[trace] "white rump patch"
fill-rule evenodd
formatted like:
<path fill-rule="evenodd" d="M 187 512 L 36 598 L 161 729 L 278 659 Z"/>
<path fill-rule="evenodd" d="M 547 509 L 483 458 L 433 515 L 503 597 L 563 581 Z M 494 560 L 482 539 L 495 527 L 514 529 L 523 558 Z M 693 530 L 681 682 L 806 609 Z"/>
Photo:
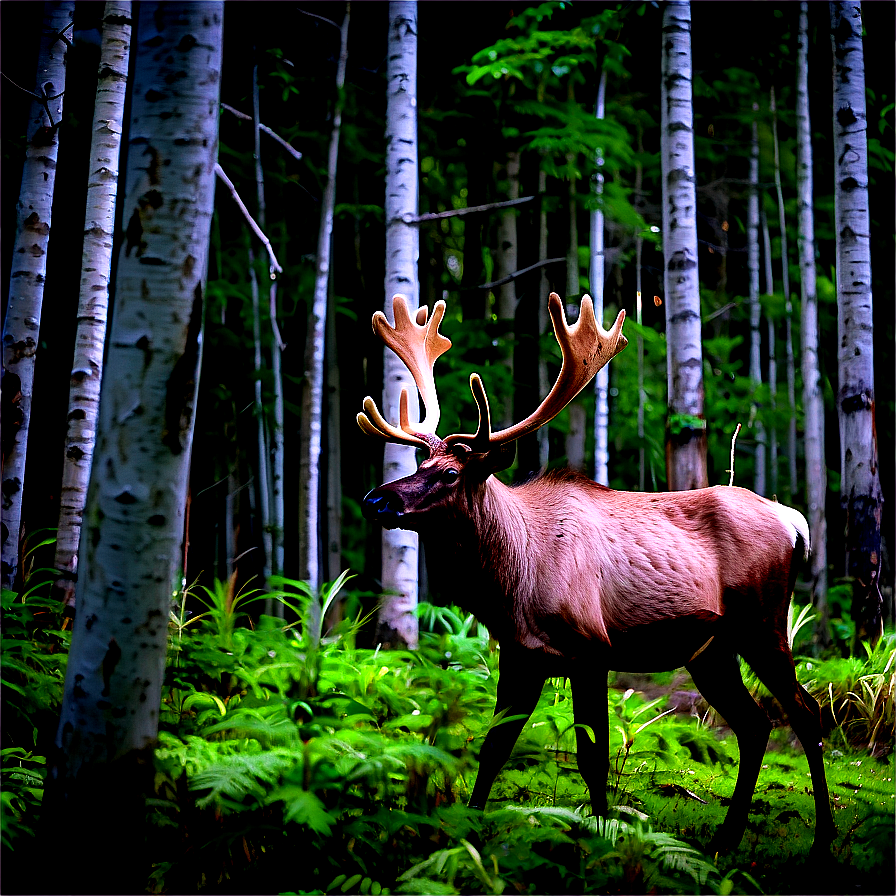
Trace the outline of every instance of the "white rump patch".
<path fill-rule="evenodd" d="M 805 546 L 804 559 L 808 558 L 810 550 L 810 535 L 808 523 L 805 518 L 798 510 L 776 502 L 768 502 L 778 514 L 789 534 L 792 546 L 795 547 L 798 534 L 802 537 Z"/>

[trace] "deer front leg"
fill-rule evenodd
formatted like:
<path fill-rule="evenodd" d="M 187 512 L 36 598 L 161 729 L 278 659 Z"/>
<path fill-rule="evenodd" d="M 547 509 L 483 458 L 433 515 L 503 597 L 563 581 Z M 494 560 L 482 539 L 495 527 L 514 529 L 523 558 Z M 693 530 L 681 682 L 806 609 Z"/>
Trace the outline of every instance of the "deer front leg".
<path fill-rule="evenodd" d="M 735 787 L 724 822 L 714 835 L 710 850 L 714 852 L 730 850 L 738 845 L 745 831 L 752 799 L 772 725 L 766 713 L 755 701 L 743 683 L 737 658 L 732 647 L 716 638 L 711 645 L 686 667 L 698 689 L 706 700 L 726 721 L 737 737 L 740 759 Z"/>
<path fill-rule="evenodd" d="M 609 734 L 607 714 L 607 670 L 593 669 L 573 673 L 572 680 L 578 769 L 590 793 L 593 815 L 604 816 L 607 812 L 607 784 L 609 773 Z M 594 740 L 585 726 L 590 727 L 594 734 Z"/>
<path fill-rule="evenodd" d="M 470 808 L 484 809 L 495 779 L 508 758 L 523 728 L 538 702 L 546 676 L 532 669 L 533 661 L 504 653 L 501 658 L 495 713 L 496 717 L 503 712 L 505 718 L 511 721 L 501 720 L 488 731 L 479 754 L 479 770 L 469 803 Z"/>

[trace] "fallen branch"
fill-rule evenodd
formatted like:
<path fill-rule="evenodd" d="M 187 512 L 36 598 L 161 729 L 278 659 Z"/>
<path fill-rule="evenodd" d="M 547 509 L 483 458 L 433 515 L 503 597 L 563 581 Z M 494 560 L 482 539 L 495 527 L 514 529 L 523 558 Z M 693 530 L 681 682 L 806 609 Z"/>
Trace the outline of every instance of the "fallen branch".
<path fill-rule="evenodd" d="M 523 269 L 517 271 L 501 279 L 477 286 L 478 289 L 491 289 L 500 286 L 513 280 L 533 270 L 553 263 L 566 262 L 568 258 L 564 257 L 545 259 L 538 262 Z"/>
<path fill-rule="evenodd" d="M 529 196 L 520 198 L 477 206 L 455 209 L 437 213 L 429 213 L 417 216 L 405 216 L 401 219 L 406 223 L 411 224 L 420 223 L 453 217 L 458 217 L 518 205 L 533 200 L 536 196 Z"/>
<path fill-rule="evenodd" d="M 730 456 L 730 467 L 729 471 L 730 475 L 729 482 L 729 487 L 733 486 L 734 478 L 734 460 L 735 442 L 738 434 L 741 428 L 741 424 L 738 423 L 732 438 Z"/>
<path fill-rule="evenodd" d="M 215 173 L 223 182 L 226 185 L 235 201 L 253 230 L 260 240 L 265 246 L 270 258 L 272 272 L 282 273 L 282 269 L 275 255 L 271 242 L 263 232 L 253 218 L 239 196 L 233 184 L 223 170 L 220 164 L 216 163 L 215 168 Z"/>
<path fill-rule="evenodd" d="M 276 141 L 297 160 L 303 159 L 302 153 L 294 148 L 288 142 L 269 127 L 259 122 L 258 128 Z M 252 117 L 244 113 L 225 103 L 221 103 L 222 109 L 229 112 L 239 118 L 247 121 L 252 122 Z"/>

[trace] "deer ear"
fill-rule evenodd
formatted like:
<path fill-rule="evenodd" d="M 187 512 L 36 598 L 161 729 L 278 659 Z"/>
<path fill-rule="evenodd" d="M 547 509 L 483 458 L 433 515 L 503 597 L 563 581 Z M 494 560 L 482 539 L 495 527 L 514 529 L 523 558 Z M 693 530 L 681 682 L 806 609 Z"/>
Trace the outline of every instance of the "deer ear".
<path fill-rule="evenodd" d="M 504 444 L 486 453 L 477 456 L 477 470 L 486 476 L 505 470 L 512 465 L 516 457 L 516 440 Z"/>

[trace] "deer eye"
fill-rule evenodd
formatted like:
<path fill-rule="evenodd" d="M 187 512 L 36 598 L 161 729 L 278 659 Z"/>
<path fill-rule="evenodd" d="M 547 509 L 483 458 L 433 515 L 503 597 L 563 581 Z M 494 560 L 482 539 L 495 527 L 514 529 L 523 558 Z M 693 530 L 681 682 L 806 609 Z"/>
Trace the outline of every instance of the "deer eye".
<path fill-rule="evenodd" d="M 443 476 L 445 482 L 449 484 L 456 482 L 459 476 L 459 471 L 453 468 L 448 468 L 450 469 L 446 470 Z"/>

